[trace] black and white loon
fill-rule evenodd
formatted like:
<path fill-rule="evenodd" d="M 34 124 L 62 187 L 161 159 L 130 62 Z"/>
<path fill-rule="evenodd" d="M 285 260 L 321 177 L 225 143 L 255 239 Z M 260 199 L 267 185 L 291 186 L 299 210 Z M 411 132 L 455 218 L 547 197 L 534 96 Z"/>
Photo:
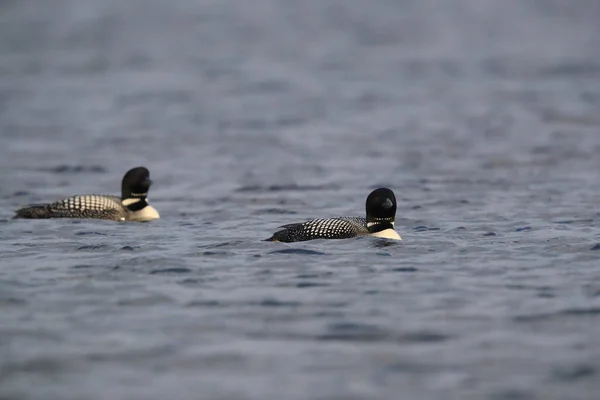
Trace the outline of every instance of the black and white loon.
<path fill-rule="evenodd" d="M 372 236 L 397 240 L 402 240 L 398 233 L 394 230 L 394 225 L 396 210 L 396 199 L 393 191 L 387 188 L 379 188 L 370 193 L 366 201 L 366 218 L 358 217 L 340 217 L 325 219 L 315 219 L 304 222 L 281 226 L 282 230 L 275 233 L 265 241 L 292 242 L 306 241 L 316 239 L 344 239 L 359 236 Z"/>
<path fill-rule="evenodd" d="M 149 178 L 149 170 L 144 167 L 138 167 L 130 170 L 123 177 L 122 184 L 121 197 L 108 195 L 99 195 L 93 194 L 73 196 L 50 204 L 32 205 L 17 210 L 14 218 L 38 219 L 59 218 L 102 219 L 120 221 L 148 221 L 160 218 L 158 211 L 148 204 L 147 195 L 152 182 Z"/>

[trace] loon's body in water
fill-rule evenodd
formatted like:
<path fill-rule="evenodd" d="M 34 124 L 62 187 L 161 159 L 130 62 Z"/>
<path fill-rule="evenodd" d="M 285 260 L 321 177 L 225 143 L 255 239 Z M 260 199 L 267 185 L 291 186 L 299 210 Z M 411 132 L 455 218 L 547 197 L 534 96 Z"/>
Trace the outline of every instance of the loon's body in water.
<path fill-rule="evenodd" d="M 285 225 L 280 228 L 284 228 L 276 233 L 265 241 L 292 242 L 306 241 L 316 239 L 344 239 L 359 236 L 371 236 L 397 240 L 402 240 L 394 228 L 396 209 L 396 200 L 393 191 L 387 188 L 379 188 L 370 193 L 366 201 L 366 218 L 360 217 L 340 217 L 325 219 L 315 219 L 304 222 Z"/>
<path fill-rule="evenodd" d="M 32 205 L 17 210 L 14 218 L 37 219 L 60 218 L 101 219 L 120 221 L 148 221 L 160 218 L 158 211 L 148 204 L 147 195 L 152 182 L 149 178 L 149 170 L 144 167 L 138 167 L 130 170 L 123 177 L 122 184 L 121 197 L 108 195 L 100 195 L 92 194 L 69 197 L 50 204 Z"/>

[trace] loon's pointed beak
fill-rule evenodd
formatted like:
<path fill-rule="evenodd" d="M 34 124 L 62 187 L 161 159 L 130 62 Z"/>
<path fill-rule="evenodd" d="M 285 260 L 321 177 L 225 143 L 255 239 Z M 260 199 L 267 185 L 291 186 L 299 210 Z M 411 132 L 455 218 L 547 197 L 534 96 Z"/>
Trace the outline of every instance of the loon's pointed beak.
<path fill-rule="evenodd" d="M 146 178 L 145 182 L 148 186 L 149 187 L 151 186 L 153 182 L 148 178 Z"/>
<path fill-rule="evenodd" d="M 386 198 L 385 202 L 382 203 L 382 207 L 388 209 L 393 207 L 393 202 L 388 198 Z"/>

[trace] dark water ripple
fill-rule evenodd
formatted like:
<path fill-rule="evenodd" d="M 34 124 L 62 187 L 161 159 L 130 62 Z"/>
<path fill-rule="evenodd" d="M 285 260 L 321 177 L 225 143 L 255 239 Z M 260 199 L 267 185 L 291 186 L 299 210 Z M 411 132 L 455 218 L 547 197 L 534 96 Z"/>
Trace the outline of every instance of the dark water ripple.
<path fill-rule="evenodd" d="M 600 391 L 600 212 L 598 208 L 600 152 L 600 2 L 589 0 L 492 1 L 328 0 L 198 0 L 32 0 L 0 2 L 0 399 L 8 399 L 303 399 L 493 399 L 596 400 Z M 15 208 L 79 193 L 119 193 L 122 172 L 136 165 L 149 166 L 154 183 L 149 197 L 163 218 L 148 224 L 119 224 L 103 221 L 12 221 Z M 315 217 L 362 214 L 365 194 L 379 186 L 392 186 L 398 198 L 397 228 L 405 240 L 401 243 L 368 238 L 288 244 L 263 242 L 278 226 Z"/>
<path fill-rule="evenodd" d="M 277 250 L 269 252 L 269 254 L 286 254 L 305 255 L 325 255 L 326 253 L 321 252 L 307 249 L 303 249 L 299 248 L 300 249 L 288 248 L 290 249 L 285 249 Z"/>

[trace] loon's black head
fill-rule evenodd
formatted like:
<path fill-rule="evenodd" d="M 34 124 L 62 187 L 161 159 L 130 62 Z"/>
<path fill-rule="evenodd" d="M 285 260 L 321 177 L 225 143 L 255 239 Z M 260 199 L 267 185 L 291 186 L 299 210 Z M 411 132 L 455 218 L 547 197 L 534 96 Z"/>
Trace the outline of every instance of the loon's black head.
<path fill-rule="evenodd" d="M 123 178 L 122 183 L 122 200 L 129 199 L 145 199 L 147 195 L 152 182 L 149 178 L 149 170 L 144 167 L 137 167 L 128 171 Z"/>
<path fill-rule="evenodd" d="M 393 191 L 387 188 L 378 188 L 369 194 L 366 201 L 366 215 L 367 227 L 372 233 L 387 229 L 393 229 L 396 211 L 396 199 Z"/>

